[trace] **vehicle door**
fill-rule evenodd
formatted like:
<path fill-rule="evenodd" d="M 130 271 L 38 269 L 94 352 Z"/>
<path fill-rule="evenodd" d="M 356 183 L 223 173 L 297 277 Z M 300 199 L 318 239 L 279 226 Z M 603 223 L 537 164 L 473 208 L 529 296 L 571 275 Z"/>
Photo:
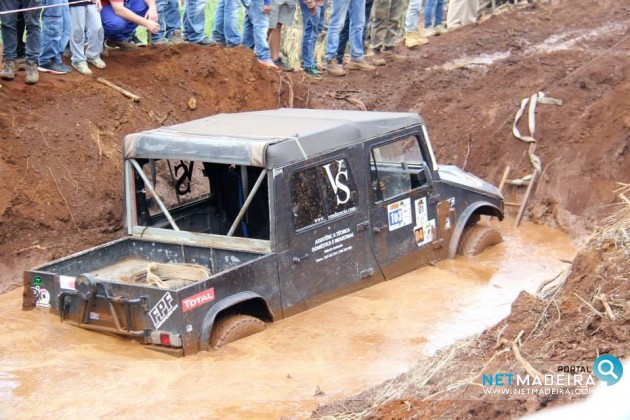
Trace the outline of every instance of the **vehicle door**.
<path fill-rule="evenodd" d="M 437 213 L 437 199 L 433 192 L 431 167 L 424 156 L 418 134 L 386 139 L 378 139 L 367 144 L 365 165 L 369 165 L 371 184 L 370 198 L 371 246 L 381 269 L 386 278 L 390 279 L 413 269 L 427 264 L 436 258 L 435 248 L 439 241 L 436 225 Z"/>
<path fill-rule="evenodd" d="M 364 191 L 368 180 L 358 178 L 355 167 L 362 163 L 362 146 L 358 145 L 342 153 L 319 159 L 315 162 L 297 164 L 284 171 L 283 177 L 288 199 L 283 203 L 288 220 L 278 220 L 278 229 L 290 229 L 288 240 L 288 249 L 280 254 L 280 271 L 283 308 L 285 316 L 318 304 L 334 297 L 365 286 L 372 280 L 372 275 L 376 273 L 382 281 L 375 259 L 369 251 L 369 223 L 366 197 L 359 194 L 359 187 Z"/>

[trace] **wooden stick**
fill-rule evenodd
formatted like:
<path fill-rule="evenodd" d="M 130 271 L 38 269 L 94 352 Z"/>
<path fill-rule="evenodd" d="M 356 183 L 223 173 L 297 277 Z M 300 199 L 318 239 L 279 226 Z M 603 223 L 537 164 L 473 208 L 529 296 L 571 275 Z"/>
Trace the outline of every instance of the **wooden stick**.
<path fill-rule="evenodd" d="M 520 339 L 524 332 L 523 329 L 516 338 L 511 342 L 510 342 L 504 338 L 500 340 L 501 342 L 510 346 L 513 352 L 515 357 L 521 364 L 526 371 L 530 376 L 538 377 L 542 378 L 544 376 L 540 372 L 535 369 L 528 361 L 524 359 L 520 352 L 519 346 L 516 342 Z"/>
<path fill-rule="evenodd" d="M 72 221 L 75 227 L 80 234 L 82 232 L 81 231 L 76 222 L 70 207 L 65 197 L 61 191 L 61 190 L 57 181 L 50 167 L 47 167 L 49 172 L 51 175 L 58 191 L 62 198 L 65 204 L 70 215 Z"/>
<path fill-rule="evenodd" d="M 140 97 L 105 79 L 101 77 L 99 77 L 96 81 L 107 86 L 113 89 L 136 102 L 140 102 Z"/>
<path fill-rule="evenodd" d="M 627 198 L 624 193 L 620 193 L 619 196 L 622 200 L 624 200 L 629 207 L 630 207 L 630 199 Z"/>
<path fill-rule="evenodd" d="M 606 299 L 604 294 L 600 294 L 597 296 L 595 296 L 595 298 L 601 301 L 605 309 L 608 316 L 612 321 L 616 321 L 616 317 L 613 312 L 612 309 Z"/>
<path fill-rule="evenodd" d="M 582 298 L 578 295 L 576 293 L 572 293 L 585 304 L 586 304 L 588 308 L 589 308 L 597 315 L 602 318 L 604 318 L 605 317 L 603 313 L 602 313 L 596 309 Z"/>

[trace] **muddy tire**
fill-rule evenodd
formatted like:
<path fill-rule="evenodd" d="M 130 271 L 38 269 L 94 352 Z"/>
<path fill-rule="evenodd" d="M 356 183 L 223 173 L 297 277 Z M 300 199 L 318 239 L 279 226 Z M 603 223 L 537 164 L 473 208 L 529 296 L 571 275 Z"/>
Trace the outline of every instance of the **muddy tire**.
<path fill-rule="evenodd" d="M 237 314 L 223 317 L 216 322 L 210 337 L 209 343 L 211 347 L 220 347 L 246 337 L 262 331 L 266 329 L 266 324 L 261 320 L 253 316 Z"/>
<path fill-rule="evenodd" d="M 502 242 L 503 240 L 499 232 L 495 229 L 491 227 L 477 225 L 473 225 L 465 228 L 460 239 L 457 252 L 458 254 L 468 256 L 474 256 L 478 255 L 488 248 Z"/>

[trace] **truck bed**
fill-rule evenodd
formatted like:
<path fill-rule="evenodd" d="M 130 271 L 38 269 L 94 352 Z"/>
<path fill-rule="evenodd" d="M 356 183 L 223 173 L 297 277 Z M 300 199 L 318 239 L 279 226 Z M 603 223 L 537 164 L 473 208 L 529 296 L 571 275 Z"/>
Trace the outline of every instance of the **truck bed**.
<path fill-rule="evenodd" d="M 37 268 L 33 271 L 57 274 L 61 276 L 74 277 L 80 274 L 88 273 L 99 279 L 113 282 L 134 283 L 177 290 L 195 282 L 207 279 L 212 275 L 243 264 L 262 255 L 250 252 L 223 250 L 206 247 L 157 242 L 136 238 L 123 238 L 70 256 Z M 159 279 L 166 280 L 163 284 L 159 283 Z M 158 280 L 152 280 L 157 275 Z"/>

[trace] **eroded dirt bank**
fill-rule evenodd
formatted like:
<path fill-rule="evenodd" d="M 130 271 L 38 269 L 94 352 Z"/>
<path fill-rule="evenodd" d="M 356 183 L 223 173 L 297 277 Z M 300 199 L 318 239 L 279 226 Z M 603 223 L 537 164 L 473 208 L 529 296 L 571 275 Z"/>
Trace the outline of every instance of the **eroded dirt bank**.
<path fill-rule="evenodd" d="M 40 83 L 35 87 L 23 85 L 22 74 L 13 82 L 3 82 L 0 91 L 0 283 L 0 292 L 18 284 L 22 271 L 28 267 L 107 241 L 122 234 L 122 139 L 126 134 L 204 117 L 218 113 L 266 109 L 287 106 L 287 85 L 280 87 L 280 75 L 259 65 L 250 51 L 244 47 L 229 49 L 214 47 L 206 48 L 195 45 L 180 45 L 176 47 L 158 46 L 131 54 L 113 52 L 107 60 L 107 70 L 96 70 L 94 78 L 87 78 L 76 73 L 61 77 L 42 74 Z M 96 77 L 102 77 L 140 96 L 140 102 L 136 103 L 96 81 Z M 295 87 L 295 95 L 299 96 L 301 88 Z M 302 102 L 294 98 L 296 107 Z"/>
<path fill-rule="evenodd" d="M 514 179 L 532 171 L 526 152 L 526 145 L 512 136 L 512 124 L 521 100 L 541 91 L 565 102 L 562 106 L 538 105 L 536 123 L 537 152 L 542 160 L 544 173 L 533 200 L 529 217 L 567 231 L 583 234 L 592 230 L 600 216 L 614 208 L 616 181 L 627 182 L 630 177 L 630 64 L 630 3 L 611 0 L 559 0 L 551 6 L 543 2 L 510 10 L 480 23 L 430 39 L 429 44 L 407 53 L 409 58 L 379 69 L 374 73 L 352 72 L 347 78 L 329 78 L 312 88 L 311 103 L 320 106 L 356 109 L 355 104 L 330 98 L 333 93 L 343 91 L 362 101 L 369 110 L 417 111 L 425 118 L 438 159 L 443 162 L 455 164 L 498 184 L 506 164 L 514 169 Z M 526 118 L 519 127 L 526 133 Z"/>

